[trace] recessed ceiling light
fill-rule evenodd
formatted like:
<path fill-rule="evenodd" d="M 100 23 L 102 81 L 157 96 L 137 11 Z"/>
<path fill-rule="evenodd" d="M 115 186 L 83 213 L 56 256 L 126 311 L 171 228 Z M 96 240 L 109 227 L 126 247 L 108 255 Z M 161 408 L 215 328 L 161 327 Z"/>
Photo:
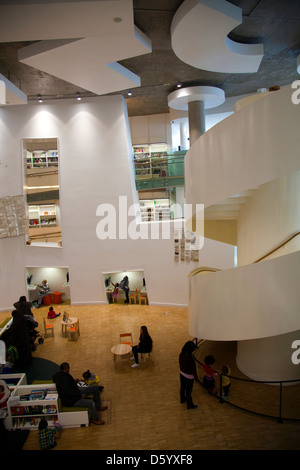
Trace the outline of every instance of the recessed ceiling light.
<path fill-rule="evenodd" d="M 112 20 L 117 23 L 122 22 L 122 18 L 118 17 L 116 17 Z"/>

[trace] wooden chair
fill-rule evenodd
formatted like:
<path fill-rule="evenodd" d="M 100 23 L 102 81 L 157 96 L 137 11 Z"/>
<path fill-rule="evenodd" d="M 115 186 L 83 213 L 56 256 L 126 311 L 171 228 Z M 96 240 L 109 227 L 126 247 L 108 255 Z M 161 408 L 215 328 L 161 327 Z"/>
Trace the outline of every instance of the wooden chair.
<path fill-rule="evenodd" d="M 147 302 L 147 294 L 143 293 L 142 294 L 140 288 L 139 291 L 139 304 L 143 304 L 141 303 L 144 302 L 146 306 Z"/>
<path fill-rule="evenodd" d="M 147 360 L 147 359 L 151 359 L 151 354 L 153 351 L 153 345 L 152 343 L 152 348 L 150 352 L 143 353 L 139 353 L 140 355 L 141 360 L 144 362 L 148 361 Z"/>
<path fill-rule="evenodd" d="M 131 346 L 133 346 L 132 333 L 124 333 L 120 334 L 120 343 L 123 344 L 127 344 Z"/>
<path fill-rule="evenodd" d="M 51 333 L 51 336 L 54 336 L 54 328 L 53 323 L 48 323 L 47 319 L 45 318 L 43 319 L 44 323 L 45 337 L 47 337 L 49 332 L 50 335 Z"/>
<path fill-rule="evenodd" d="M 131 294 L 130 294 L 129 298 L 129 302 L 130 304 L 132 299 L 136 305 L 137 301 L 137 289 L 135 289 L 135 293 Z"/>
<path fill-rule="evenodd" d="M 75 324 L 68 328 L 68 336 L 69 340 L 76 339 L 78 339 L 80 335 L 79 323 L 79 319 L 77 319 L 77 322 Z"/>
<path fill-rule="evenodd" d="M 65 310 L 63 316 L 62 321 L 63 321 L 67 322 L 69 318 L 69 312 L 68 314 Z"/>

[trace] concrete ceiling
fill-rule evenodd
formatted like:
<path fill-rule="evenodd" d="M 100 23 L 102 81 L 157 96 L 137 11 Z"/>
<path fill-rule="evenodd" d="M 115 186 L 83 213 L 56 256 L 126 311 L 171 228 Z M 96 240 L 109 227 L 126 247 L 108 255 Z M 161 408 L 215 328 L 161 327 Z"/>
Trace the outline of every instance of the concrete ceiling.
<path fill-rule="evenodd" d="M 220 87 L 225 93 L 226 98 L 254 93 L 260 88 L 267 88 L 277 85 L 282 86 L 300 79 L 297 69 L 297 57 L 300 53 L 300 0 L 232 0 L 228 2 L 242 9 L 242 23 L 234 28 L 228 36 L 231 40 L 245 44 L 263 44 L 264 54 L 257 73 L 224 73 L 202 70 L 187 64 L 178 58 L 172 48 L 171 39 L 171 29 L 172 19 L 184 0 L 133 0 L 134 24 L 152 42 L 152 52 L 118 61 L 119 64 L 141 78 L 141 85 L 132 89 L 132 94 L 129 98 L 126 90 L 117 91 L 109 94 L 121 94 L 126 98 L 129 116 L 165 113 L 169 112 L 168 95 L 175 90 L 179 81 L 185 86 L 203 85 Z M 53 100 L 67 98 L 73 99 L 79 91 L 82 96 L 97 96 L 91 92 L 18 61 L 18 50 L 35 43 L 25 37 L 15 42 L 0 42 L 0 73 L 27 95 L 28 102 L 36 100 L 39 93 L 44 99 Z M 26 3 L 19 0 L 0 0 L 0 5 Z M 36 0 L 27 3 L 42 3 Z"/>

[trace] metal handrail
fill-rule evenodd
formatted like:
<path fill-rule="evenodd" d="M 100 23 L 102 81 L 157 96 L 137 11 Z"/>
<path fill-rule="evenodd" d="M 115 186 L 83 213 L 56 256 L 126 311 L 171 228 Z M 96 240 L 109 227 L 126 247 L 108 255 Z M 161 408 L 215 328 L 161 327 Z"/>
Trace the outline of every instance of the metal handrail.
<path fill-rule="evenodd" d="M 225 403 L 234 407 L 241 410 L 257 415 L 268 418 L 275 419 L 281 424 L 283 420 L 300 422 L 300 418 L 290 418 L 282 416 L 282 404 L 283 406 L 282 397 L 282 389 L 283 385 L 294 383 L 300 383 L 300 378 L 291 380 L 275 381 L 254 380 L 237 377 L 221 373 L 219 374 L 220 380 L 219 395 L 217 392 L 214 396 L 219 399 L 219 403 Z M 223 399 L 222 396 L 222 379 L 223 375 L 235 380 L 246 382 L 253 384 L 279 384 L 279 391 L 278 416 L 269 415 L 255 411 L 249 409 L 238 405 Z M 198 350 L 200 344 L 203 344 L 206 340 L 195 338 L 193 338 Z M 203 363 L 195 357 L 194 358 L 197 364 L 203 367 Z M 199 382 L 203 387 L 204 385 L 200 380 Z"/>
<path fill-rule="evenodd" d="M 300 231 L 297 231 L 282 242 L 265 255 L 261 257 L 252 263 L 254 264 L 259 262 L 266 258 L 287 244 L 293 239 L 300 234 Z"/>

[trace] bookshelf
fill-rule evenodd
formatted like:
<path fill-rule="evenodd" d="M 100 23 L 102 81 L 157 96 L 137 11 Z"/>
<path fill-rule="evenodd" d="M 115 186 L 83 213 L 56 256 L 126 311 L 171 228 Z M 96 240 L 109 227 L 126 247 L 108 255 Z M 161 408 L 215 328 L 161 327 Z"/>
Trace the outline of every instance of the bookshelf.
<path fill-rule="evenodd" d="M 44 227 L 55 226 L 57 225 L 56 214 L 56 207 L 53 203 L 53 205 L 29 205 L 28 208 L 29 223 L 29 227 Z"/>
<path fill-rule="evenodd" d="M 52 166 L 57 167 L 58 165 L 58 151 L 56 150 L 50 150 L 46 151 L 42 150 L 37 150 L 33 151 L 27 151 L 26 155 L 27 157 L 26 164 L 27 162 L 27 168 L 35 168 L 54 167 Z"/>
<path fill-rule="evenodd" d="M 86 410 L 80 411 L 75 411 L 61 412 L 59 408 L 59 400 L 55 384 L 49 383 L 47 384 L 41 384 L 21 385 L 14 387 L 7 403 L 7 416 L 5 420 L 5 427 L 10 430 L 18 429 L 25 430 L 34 430 L 38 429 L 39 422 L 43 418 L 48 421 L 48 426 L 53 427 L 57 422 L 64 428 L 88 426 L 88 413 Z"/>

